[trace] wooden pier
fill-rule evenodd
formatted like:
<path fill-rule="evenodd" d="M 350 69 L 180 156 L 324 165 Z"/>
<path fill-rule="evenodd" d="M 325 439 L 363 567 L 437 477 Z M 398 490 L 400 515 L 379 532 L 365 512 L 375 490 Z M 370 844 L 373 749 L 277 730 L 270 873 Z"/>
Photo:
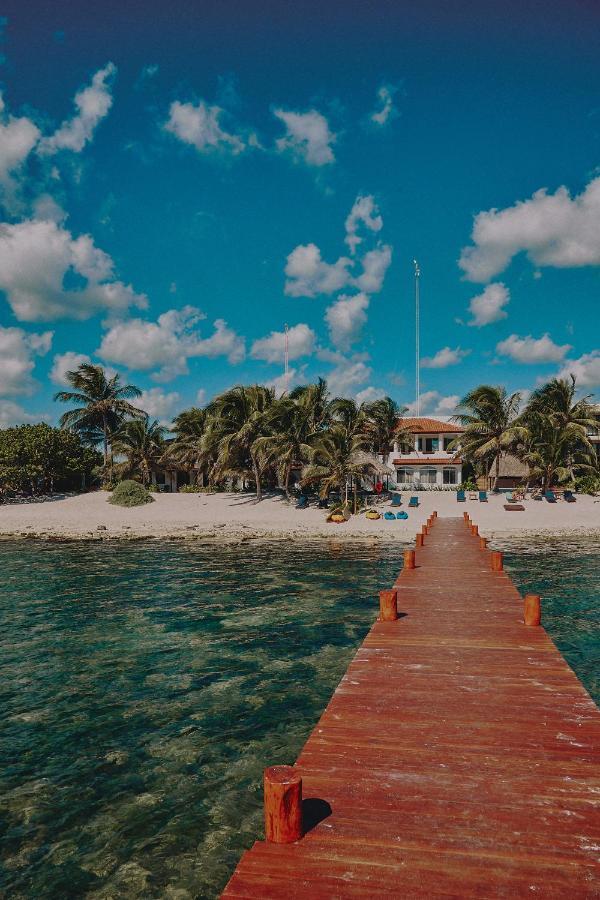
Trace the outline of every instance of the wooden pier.
<path fill-rule="evenodd" d="M 398 619 L 376 622 L 358 651 L 289 775 L 303 780 L 304 836 L 291 843 L 274 843 L 286 831 L 270 832 L 272 841 L 258 842 L 244 855 L 222 895 L 227 898 L 483 897 L 600 898 L 600 712 L 542 627 L 535 627 L 536 597 L 528 598 L 530 627 L 524 624 L 524 601 L 502 567 L 502 554 L 494 556 L 466 519 L 437 519 L 418 543 L 415 568 L 404 567 L 396 582 Z M 293 819 L 289 794 L 278 808 Z M 391 601 L 388 591 L 381 608 L 387 618 Z"/>

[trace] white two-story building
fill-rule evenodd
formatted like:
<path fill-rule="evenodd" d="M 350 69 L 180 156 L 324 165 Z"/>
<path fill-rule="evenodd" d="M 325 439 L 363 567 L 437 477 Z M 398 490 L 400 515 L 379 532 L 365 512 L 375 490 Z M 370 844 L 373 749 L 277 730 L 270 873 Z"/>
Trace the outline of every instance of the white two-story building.
<path fill-rule="evenodd" d="M 400 420 L 401 427 L 411 435 L 414 449 L 401 451 L 397 442 L 390 456 L 390 464 L 395 468 L 397 485 L 404 488 L 419 487 L 426 489 L 458 486 L 462 481 L 462 462 L 459 449 L 451 449 L 451 445 L 460 437 L 464 430 L 461 426 L 427 417 L 411 418 L 407 417 Z"/>

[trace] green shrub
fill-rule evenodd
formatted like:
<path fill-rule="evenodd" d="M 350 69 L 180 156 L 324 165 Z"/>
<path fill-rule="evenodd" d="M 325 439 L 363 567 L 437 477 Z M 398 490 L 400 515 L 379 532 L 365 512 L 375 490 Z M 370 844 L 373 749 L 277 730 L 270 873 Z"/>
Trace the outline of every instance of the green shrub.
<path fill-rule="evenodd" d="M 210 487 L 206 486 L 202 486 L 194 484 L 187 484 L 189 485 L 184 485 L 178 488 L 178 493 L 209 493 L 213 492 Z"/>
<path fill-rule="evenodd" d="M 111 504 L 127 507 L 131 507 L 143 505 L 147 503 L 153 502 L 153 498 L 145 487 L 139 483 L 131 480 L 126 480 L 119 483 L 115 488 L 109 500 Z"/>
<path fill-rule="evenodd" d="M 593 495 L 600 492 L 600 477 L 592 474 L 587 474 L 576 479 L 576 485 L 577 491 L 583 494 L 588 494 Z"/>
<path fill-rule="evenodd" d="M 457 489 L 465 491 L 473 491 L 477 490 L 477 486 L 475 482 L 471 480 L 467 480 L 459 485 Z"/>

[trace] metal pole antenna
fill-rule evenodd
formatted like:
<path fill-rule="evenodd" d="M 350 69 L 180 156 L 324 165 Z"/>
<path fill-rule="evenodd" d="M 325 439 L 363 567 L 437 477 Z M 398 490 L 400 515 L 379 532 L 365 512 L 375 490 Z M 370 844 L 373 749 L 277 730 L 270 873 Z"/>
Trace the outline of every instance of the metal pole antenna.
<path fill-rule="evenodd" d="M 420 269 L 417 259 L 413 259 L 414 267 L 415 289 L 415 347 L 416 353 L 415 364 L 416 368 L 415 377 L 416 400 L 415 404 L 416 416 L 420 417 L 420 300 L 419 293 Z"/>
<path fill-rule="evenodd" d="M 285 393 L 287 394 L 289 390 L 289 346 L 288 327 L 287 322 L 284 327 L 285 336 L 284 341 L 284 375 Z"/>

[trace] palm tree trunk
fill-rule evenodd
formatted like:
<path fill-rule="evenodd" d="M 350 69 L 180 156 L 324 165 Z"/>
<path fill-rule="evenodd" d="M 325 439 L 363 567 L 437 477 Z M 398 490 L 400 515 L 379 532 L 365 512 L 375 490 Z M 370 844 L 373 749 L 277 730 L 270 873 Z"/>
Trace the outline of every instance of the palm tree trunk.
<path fill-rule="evenodd" d="M 493 488 L 494 492 L 497 489 L 499 479 L 500 459 L 500 453 L 497 453 L 495 460 L 495 472 Z"/>
<path fill-rule="evenodd" d="M 252 465 L 256 483 L 256 498 L 257 502 L 262 502 L 262 491 L 260 477 L 260 472 L 259 467 L 257 461 L 253 455 L 251 455 Z"/>
<path fill-rule="evenodd" d="M 291 460 L 286 466 L 285 474 L 284 487 L 285 494 L 287 499 L 290 500 L 289 483 L 291 472 Z"/>

